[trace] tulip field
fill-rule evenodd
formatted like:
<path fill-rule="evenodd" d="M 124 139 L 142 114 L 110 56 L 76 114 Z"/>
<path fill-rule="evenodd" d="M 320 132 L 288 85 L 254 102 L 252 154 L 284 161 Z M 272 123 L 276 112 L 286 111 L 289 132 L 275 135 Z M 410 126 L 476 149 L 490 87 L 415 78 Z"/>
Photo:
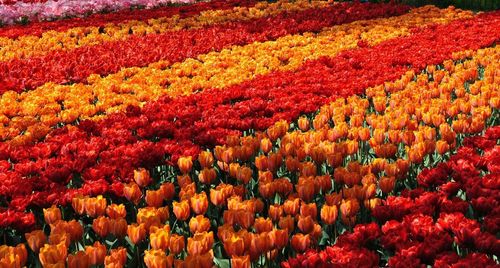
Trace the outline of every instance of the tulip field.
<path fill-rule="evenodd" d="M 500 11 L 479 12 L 428 5 L 416 7 L 395 3 L 364 3 L 358 1 L 280 0 L 271 2 L 251 0 L 130 0 L 122 1 L 12 0 L 0 1 L 0 243 L 0 267 L 112 267 L 183 268 L 212 267 L 235 268 L 392 267 L 500 267 L 500 46 Z"/>

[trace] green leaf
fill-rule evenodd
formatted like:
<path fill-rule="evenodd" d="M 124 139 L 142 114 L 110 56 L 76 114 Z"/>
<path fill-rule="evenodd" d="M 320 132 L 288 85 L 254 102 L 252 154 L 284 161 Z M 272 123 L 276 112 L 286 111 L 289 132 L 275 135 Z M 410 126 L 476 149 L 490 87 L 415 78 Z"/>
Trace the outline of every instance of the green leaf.
<path fill-rule="evenodd" d="M 214 262 L 217 267 L 224 268 L 230 268 L 230 260 L 228 259 L 222 259 L 214 258 Z"/>

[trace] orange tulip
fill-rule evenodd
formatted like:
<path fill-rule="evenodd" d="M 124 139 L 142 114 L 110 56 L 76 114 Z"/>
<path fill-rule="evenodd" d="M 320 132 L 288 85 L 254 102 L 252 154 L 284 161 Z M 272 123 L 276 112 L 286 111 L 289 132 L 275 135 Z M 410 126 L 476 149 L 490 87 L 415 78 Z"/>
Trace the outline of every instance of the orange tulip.
<path fill-rule="evenodd" d="M 180 187 L 183 188 L 192 183 L 191 177 L 187 174 L 182 175 L 178 176 L 177 177 L 177 181 Z"/>
<path fill-rule="evenodd" d="M 280 220 L 279 219 L 283 214 L 283 206 L 279 205 L 270 205 L 269 207 L 268 214 L 271 219 L 276 222 L 276 221 Z"/>
<path fill-rule="evenodd" d="M 333 193 L 325 196 L 326 204 L 330 205 L 331 206 L 336 205 L 334 206 L 340 205 L 340 204 L 342 200 L 342 194 L 338 193 Z"/>
<path fill-rule="evenodd" d="M 104 261 L 105 267 L 123 267 L 125 264 L 127 260 L 127 251 L 125 248 L 119 247 L 121 248 L 112 249 L 109 256 L 106 256 Z"/>
<path fill-rule="evenodd" d="M 67 267 L 70 268 L 86 268 L 90 267 L 90 262 L 89 257 L 86 253 L 85 251 L 79 251 L 75 254 L 72 254 L 68 256 L 67 263 Z"/>
<path fill-rule="evenodd" d="M 100 235 L 99 236 L 104 238 L 105 237 L 108 235 L 110 227 L 110 222 L 109 218 L 102 216 L 99 217 L 93 220 L 92 228 L 96 234 Z"/>
<path fill-rule="evenodd" d="M 190 215 L 190 209 L 188 200 L 186 200 L 179 202 L 175 202 L 175 201 L 172 203 L 173 207 L 173 211 L 177 219 L 180 220 L 184 221 L 188 219 Z"/>
<path fill-rule="evenodd" d="M 124 218 L 125 218 L 126 214 L 125 204 L 110 204 L 106 209 L 106 215 L 113 219 Z"/>
<path fill-rule="evenodd" d="M 261 234 L 251 234 L 251 237 L 249 251 L 250 257 L 252 260 L 256 260 L 259 256 L 268 251 L 271 249 L 270 241 L 266 232 Z"/>
<path fill-rule="evenodd" d="M 201 255 L 208 252 L 212 247 L 214 242 L 213 232 L 205 232 L 201 233 L 197 233 L 193 235 L 193 237 L 188 238 L 187 249 L 189 255 Z"/>
<path fill-rule="evenodd" d="M 86 212 L 88 216 L 95 218 L 95 217 L 104 215 L 107 204 L 107 202 L 105 198 L 104 199 L 102 195 L 97 196 L 99 197 L 93 198 L 85 198 L 84 200 L 85 212 Z"/>
<path fill-rule="evenodd" d="M 127 231 L 127 222 L 125 219 L 121 218 L 117 219 L 111 219 L 110 222 L 110 227 L 109 229 L 111 234 L 112 234 L 116 237 L 123 237 L 126 235 Z"/>
<path fill-rule="evenodd" d="M 204 268 L 212 268 L 213 266 L 213 253 L 211 249 L 210 251 L 206 253 L 201 255 L 197 255 L 193 256 L 194 255 L 188 255 L 185 259 L 181 267 L 186 267 L 191 268 L 189 267 Z"/>
<path fill-rule="evenodd" d="M 280 249 L 284 248 L 288 243 L 289 238 L 288 231 L 286 230 L 282 230 L 274 229 L 269 233 L 270 235 L 270 237 L 275 248 Z"/>
<path fill-rule="evenodd" d="M 198 159 L 198 160 L 202 168 L 207 168 L 212 167 L 214 162 L 214 158 L 211 152 L 205 151 L 203 151 L 199 154 Z"/>
<path fill-rule="evenodd" d="M 295 251 L 300 253 L 303 252 L 310 247 L 311 243 L 311 240 L 309 235 L 305 235 L 300 233 L 293 235 L 291 239 L 291 243 L 292 247 Z"/>
<path fill-rule="evenodd" d="M 356 215 L 360 208 L 359 202 L 355 199 L 346 199 L 348 200 L 343 200 L 340 206 L 340 210 L 342 215 L 342 218 L 349 217 Z"/>
<path fill-rule="evenodd" d="M 69 234 L 65 232 L 60 232 L 56 233 L 51 233 L 49 237 L 49 244 L 54 245 L 60 244 L 64 244 L 68 248 L 71 243 L 71 239 Z"/>
<path fill-rule="evenodd" d="M 81 196 L 77 196 L 72 199 L 72 206 L 75 211 L 78 215 L 83 215 L 85 212 L 85 207 L 84 202 L 85 198 Z"/>
<path fill-rule="evenodd" d="M 50 207 L 52 208 L 43 209 L 44 217 L 46 223 L 48 224 L 52 224 L 62 219 L 61 212 L 59 208 L 55 206 Z"/>
<path fill-rule="evenodd" d="M 272 149 L 273 145 L 270 139 L 266 138 L 265 138 L 261 140 L 260 145 L 260 149 L 265 153 L 269 153 Z"/>
<path fill-rule="evenodd" d="M 160 190 L 147 190 L 146 193 L 145 199 L 148 206 L 157 208 L 162 206 L 164 199 L 164 191 Z"/>
<path fill-rule="evenodd" d="M 158 250 L 152 249 L 154 250 L 147 250 L 145 251 L 144 260 L 146 267 L 151 268 L 169 268 L 173 267 L 173 265 L 174 259 L 172 255 L 167 256 L 164 251 L 165 250 L 157 249 Z"/>
<path fill-rule="evenodd" d="M 210 220 L 202 215 L 197 215 L 199 216 L 193 217 L 191 218 L 189 222 L 189 226 L 191 233 L 199 233 L 208 231 L 210 228 Z"/>
<path fill-rule="evenodd" d="M 198 215 L 201 214 L 205 214 L 208 208 L 208 201 L 207 196 L 205 192 L 201 192 L 203 193 L 197 194 L 191 197 L 190 201 L 193 212 Z"/>
<path fill-rule="evenodd" d="M 338 215 L 338 211 L 337 206 L 333 205 L 334 206 L 330 206 L 326 204 L 321 208 L 321 210 L 320 215 L 323 222 L 330 225 L 335 223 L 335 222 L 337 219 Z"/>
<path fill-rule="evenodd" d="M 299 183 L 295 185 L 296 190 L 301 200 L 302 200 L 306 202 L 310 202 L 313 198 L 315 194 L 315 188 L 314 181 L 311 176 L 310 178 L 299 179 Z M 286 205 L 285 207 L 285 212 L 286 210 Z"/>
<path fill-rule="evenodd" d="M 254 228 L 257 233 L 270 232 L 273 228 L 273 224 L 271 220 L 272 219 L 260 217 L 256 219 L 255 218 L 254 227 Z"/>
<path fill-rule="evenodd" d="M 177 162 L 179 168 L 182 173 L 185 174 L 189 173 L 191 170 L 193 165 L 192 158 L 191 156 L 186 156 L 184 157 L 180 157 Z"/>
<path fill-rule="evenodd" d="M 316 203 L 312 203 L 306 204 L 307 203 L 302 203 L 300 207 L 300 215 L 305 217 L 307 216 L 311 216 L 313 220 L 317 218 L 317 207 Z"/>
<path fill-rule="evenodd" d="M 290 215 L 280 218 L 278 225 L 281 229 L 287 229 L 289 233 L 290 232 L 293 232 L 295 228 L 295 222 L 294 218 Z"/>
<path fill-rule="evenodd" d="M 245 250 L 245 245 L 244 240 L 240 237 L 236 235 L 233 234 L 230 238 L 227 239 L 223 242 L 224 248 L 226 252 L 229 256 L 242 256 Z"/>
<path fill-rule="evenodd" d="M 89 257 L 89 263 L 92 265 L 103 265 L 107 250 L 105 246 L 103 245 L 98 241 L 97 241 L 91 246 L 86 246 L 85 251 L 86 253 Z"/>
<path fill-rule="evenodd" d="M 46 243 L 47 239 L 47 238 L 43 230 L 36 230 L 29 233 L 26 233 L 25 236 L 27 242 L 30 248 L 33 252 L 38 253 L 39 249 Z"/>
<path fill-rule="evenodd" d="M 249 254 L 244 256 L 232 256 L 231 259 L 231 267 L 234 268 L 250 268 L 251 266 L 251 262 Z"/>
<path fill-rule="evenodd" d="M 299 129 L 303 131 L 304 132 L 308 131 L 310 127 L 310 122 L 308 118 L 304 116 L 303 116 L 298 119 L 298 125 Z"/>
<path fill-rule="evenodd" d="M 292 216 L 296 215 L 299 211 L 300 203 L 300 199 L 298 198 L 294 198 L 292 199 L 290 198 L 286 200 L 285 201 L 283 205 L 284 212 L 288 215 L 292 215 Z"/>
<path fill-rule="evenodd" d="M 382 177 L 379 181 L 379 186 L 383 193 L 388 194 L 394 190 L 395 184 L 395 178 L 393 177 Z"/>
<path fill-rule="evenodd" d="M 299 216 L 297 225 L 301 232 L 306 234 L 312 232 L 314 227 L 314 223 L 315 223 L 311 216 L 303 217 L 305 216 Z"/>
<path fill-rule="evenodd" d="M 237 171 L 236 178 L 244 184 L 247 185 L 252 178 L 252 176 L 253 172 L 251 168 L 245 166 L 241 166 Z"/>
<path fill-rule="evenodd" d="M 137 170 L 134 170 L 134 181 L 141 187 L 145 187 L 149 185 L 152 181 L 152 179 L 149 173 L 146 169 L 142 168 L 141 168 Z"/>
<path fill-rule="evenodd" d="M 238 210 L 236 216 L 236 221 L 243 229 L 247 229 L 251 227 L 254 223 L 255 219 L 254 217 L 254 213 L 250 211 L 244 210 Z"/>
<path fill-rule="evenodd" d="M 150 235 L 149 236 L 149 237 L 151 248 L 156 249 L 160 249 L 164 250 L 168 249 L 170 238 L 170 225 L 166 225 L 162 227 L 156 226 L 151 226 L 149 230 Z"/>
<path fill-rule="evenodd" d="M 52 264 L 56 264 L 61 262 L 65 263 L 67 254 L 67 249 L 66 245 L 63 244 L 53 245 L 46 244 L 45 246 L 40 249 L 39 258 L 40 262 L 44 267 Z"/>
<path fill-rule="evenodd" d="M 198 175 L 198 178 L 200 182 L 206 184 L 212 184 L 217 176 L 216 170 L 213 168 L 203 168 Z"/>
<path fill-rule="evenodd" d="M 135 183 L 131 183 L 129 184 L 125 184 L 123 189 L 123 193 L 127 200 L 132 202 L 137 205 L 139 202 L 142 196 L 142 193 L 140 187 Z"/>
<path fill-rule="evenodd" d="M 443 140 L 440 140 L 436 142 L 436 150 L 439 154 L 443 155 L 444 154 L 450 150 L 450 147 L 447 142 Z"/>
<path fill-rule="evenodd" d="M 137 244 L 142 241 L 146 238 L 146 232 L 147 232 L 145 224 L 141 224 L 137 225 L 135 222 L 134 224 L 128 225 L 127 232 L 128 237 L 129 237 L 132 242 L 132 243 Z"/>
<path fill-rule="evenodd" d="M 371 198 L 373 199 L 368 199 L 364 201 L 364 205 L 371 211 L 373 211 L 376 207 L 381 205 L 382 203 L 381 199 L 377 198 Z"/>
<path fill-rule="evenodd" d="M 169 250 L 172 254 L 176 255 L 183 251 L 185 247 L 185 243 L 184 236 L 181 236 L 176 234 L 172 234 L 170 240 L 169 246 Z"/>

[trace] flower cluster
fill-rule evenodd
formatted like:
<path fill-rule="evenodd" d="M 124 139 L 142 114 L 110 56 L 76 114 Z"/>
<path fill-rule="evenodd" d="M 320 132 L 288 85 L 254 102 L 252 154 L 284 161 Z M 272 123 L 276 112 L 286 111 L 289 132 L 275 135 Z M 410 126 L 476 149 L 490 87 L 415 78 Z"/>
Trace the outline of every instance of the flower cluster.
<path fill-rule="evenodd" d="M 47 82 L 64 83 L 80 82 L 85 81 L 89 75 L 94 74 L 105 75 L 116 72 L 125 67 L 144 66 L 162 60 L 172 62 L 176 62 L 215 50 L 219 51 L 231 45 L 273 40 L 285 35 L 320 30 L 324 27 L 345 23 L 360 19 L 368 19 L 401 14 L 407 11 L 408 7 L 389 4 L 382 5 L 355 3 L 343 3 L 335 5 L 298 11 L 282 12 L 275 16 L 270 16 L 244 21 L 238 21 L 212 25 L 198 29 L 186 29 L 158 34 L 152 34 L 141 36 L 131 36 L 125 40 L 114 42 L 106 42 L 98 45 L 81 47 L 68 51 L 53 51 L 41 56 L 37 56 L 24 59 L 15 59 L 5 62 L 0 62 L 0 92 L 30 90 Z"/>
<path fill-rule="evenodd" d="M 378 266 L 376 250 L 393 252 L 388 261 L 388 267 L 425 267 L 430 264 L 434 267 L 464 266 L 479 266 L 492 267 L 498 264 L 488 256 L 500 254 L 500 241 L 496 236 L 500 227 L 498 220 L 500 216 L 498 205 L 498 173 L 499 161 L 493 158 L 498 158 L 499 147 L 496 143 L 500 137 L 500 128 L 496 126 L 486 130 L 484 135 L 465 139 L 464 144 L 450 160 L 424 172 L 420 173 L 418 177 L 427 177 L 427 179 L 440 180 L 444 177 L 451 177 L 452 180 L 442 181 L 429 190 L 418 188 L 414 190 L 404 190 L 399 197 L 388 197 L 382 206 L 375 208 L 373 214 L 380 224 L 356 225 L 353 230 L 340 236 L 335 245 L 321 252 L 310 251 L 282 263 L 282 267 L 321 267 L 331 265 L 349 264 L 364 267 Z M 336 253 L 340 251 L 344 256 L 340 259 Z M 467 253 L 458 255 L 456 250 Z M 473 215 L 469 211 L 469 207 L 473 208 Z M 487 173 L 481 172 L 486 167 Z M 347 260 L 346 264 L 341 262 Z"/>
<path fill-rule="evenodd" d="M 129 68 L 103 78 L 94 75 L 88 78 L 90 84 L 56 85 L 49 83 L 34 90 L 18 94 L 10 92 L 2 95 L 0 111 L 2 115 L 1 137 L 5 140 L 13 139 L 15 144 L 32 142 L 32 138 L 43 138 L 50 128 L 56 125 L 67 124 L 84 119 L 99 119 L 110 113 L 125 111 L 130 104 L 139 106 L 148 101 L 152 101 L 164 95 L 175 97 L 186 95 L 209 88 L 224 88 L 252 79 L 255 74 L 264 75 L 274 71 L 293 71 L 298 69 L 305 59 L 316 59 L 323 56 L 332 56 L 350 48 L 357 47 L 358 43 L 367 42 L 374 45 L 390 38 L 409 35 L 412 27 L 435 23 L 444 23 L 460 18 L 469 17 L 470 13 L 452 9 L 443 10 L 430 7 L 413 9 L 409 14 L 388 18 L 354 22 L 323 29 L 319 34 L 290 35 L 279 38 L 275 41 L 249 44 L 244 46 L 234 46 L 227 50 L 200 55 L 197 60 L 191 58 L 167 67 L 160 62 L 141 68 Z M 36 136 L 27 137 L 27 134 L 37 132 Z M 24 137 L 19 137 L 19 133 L 25 133 Z M 97 99 L 94 103 L 85 101 Z M 321 50 L 314 49 L 321 46 Z"/>
<path fill-rule="evenodd" d="M 243 7 L 256 5 L 256 2 L 252 0 L 235 0 L 230 2 L 221 0 L 215 0 L 207 2 L 201 2 L 190 5 L 183 5 L 176 7 L 160 7 L 152 9 L 139 9 L 123 10 L 110 13 L 100 13 L 91 15 L 85 18 L 70 18 L 62 20 L 35 22 L 30 23 L 27 25 L 11 25 L 0 28 L 0 37 L 4 38 L 15 39 L 27 35 L 40 37 L 46 32 L 54 31 L 63 32 L 73 28 L 100 26 L 104 26 L 111 23 L 118 24 L 133 20 L 138 21 L 147 21 L 152 19 L 177 15 L 182 17 L 199 14 L 201 12 L 206 10 L 219 9 L 223 10 L 237 6 Z"/>
<path fill-rule="evenodd" d="M 117 71 L 131 62 L 124 62 L 79 72 L 81 80 L 67 79 L 68 85 L 47 84 L 26 93 L 5 92 L 1 95 L 3 134 L 10 141 L 0 143 L 0 254 L 0 266 L 85 267 L 275 267 L 404 267 L 495 266 L 500 253 L 498 196 L 500 95 L 498 89 L 500 47 L 494 46 L 500 39 L 500 12 L 473 14 L 452 9 L 440 10 L 428 6 L 408 12 L 408 7 L 394 4 L 331 3 L 325 1 L 267 4 L 247 3 L 253 7 L 232 9 L 220 2 L 222 9 L 200 13 L 205 5 L 193 5 L 193 14 L 171 20 L 190 29 L 132 35 L 125 39 L 61 51 L 62 58 L 83 48 L 96 50 L 89 58 L 123 57 L 120 46 L 136 47 L 131 40 L 148 51 L 132 51 L 145 64 Z M 57 72 L 64 77 L 77 75 L 65 67 Z M 92 72 L 115 73 L 106 77 L 86 76 Z M 163 44 L 159 41 L 178 40 L 183 44 Z M 18 77 L 22 88 L 31 81 Z M 83 68 L 87 62 L 82 61 L 71 68 Z M 44 66 L 28 56 L 33 66 Z M 165 52 L 182 46 L 180 53 Z M 157 21 L 170 21 L 168 14 Z M 221 14 L 220 22 L 212 15 Z M 283 13 L 282 7 L 294 9 Z"/>
<path fill-rule="evenodd" d="M 84 1 L 80 1 L 76 2 L 71 0 L 25 0 L 21 1 L 13 0 L 7 0 L 7 3 L 0 4 L 0 23 L 5 24 L 11 24 L 19 21 L 20 18 L 25 18 L 31 21 L 47 20 L 61 18 L 71 16 L 79 16 L 91 13 L 95 13 L 103 11 L 112 11 L 126 9 L 136 6 L 143 6 L 147 8 L 151 8 L 168 4 L 190 4 L 195 3 L 195 0 L 130 0 L 117 2 L 112 0 Z"/>
<path fill-rule="evenodd" d="M 31 35 L 21 36 L 16 39 L 4 38 L 0 38 L 0 61 L 6 61 L 12 59 L 28 58 L 34 56 L 38 56 L 46 54 L 51 51 L 64 51 L 86 46 L 101 44 L 105 42 L 124 40 L 132 35 L 137 35 L 141 36 L 154 33 L 158 34 L 181 29 L 189 29 L 200 28 L 218 23 L 219 24 L 230 21 L 240 21 L 253 19 L 278 14 L 284 10 L 293 11 L 315 7 L 327 6 L 328 2 L 314 2 L 310 4 L 304 1 L 293 3 L 282 1 L 278 2 L 269 4 L 266 2 L 259 3 L 254 6 L 240 6 L 232 8 L 232 4 L 221 5 L 215 10 L 202 10 L 198 15 L 198 9 L 193 8 L 193 12 L 185 12 L 165 17 L 153 18 L 146 21 L 136 20 L 131 20 L 115 24 L 105 24 L 104 26 L 78 27 L 74 27 L 64 31 L 51 31 L 45 32 L 39 37 Z"/>
<path fill-rule="evenodd" d="M 382 43 L 372 48 L 362 48 L 334 57 L 311 61 L 294 73 L 288 72 L 278 72 L 223 90 L 207 90 L 197 94 L 172 100 L 165 98 L 147 105 L 142 109 L 129 107 L 126 112 L 113 114 L 98 124 L 92 121 L 83 121 L 76 127 L 66 127 L 55 131 L 43 141 L 33 146 L 12 146 L 2 143 L 1 154 L 6 163 L 6 171 L 2 174 L 8 178 L 1 181 L 2 193 L 13 198 L 10 202 L 10 207 L 23 210 L 30 204 L 46 205 L 61 200 L 69 201 L 75 192 L 108 191 L 114 189 L 104 178 L 114 181 L 128 181 L 134 169 L 141 167 L 150 168 L 163 162 L 165 154 L 173 155 L 169 163 L 175 162 L 180 155 L 196 155 L 201 146 L 227 142 L 225 136 L 249 129 L 264 129 L 280 119 L 295 119 L 302 113 L 313 112 L 335 96 L 346 96 L 361 92 L 368 86 L 380 84 L 406 72 L 406 66 L 394 65 L 395 60 L 408 57 L 416 67 L 426 61 L 432 62 L 440 58 L 451 57 L 453 52 L 474 46 L 491 44 L 491 39 L 500 32 L 491 29 L 499 26 L 494 19 L 496 14 L 486 14 L 469 21 L 470 28 L 460 28 L 458 22 L 434 27 L 448 34 L 428 37 L 433 31 L 424 31 L 412 36 Z M 79 190 L 65 187 L 72 179 L 78 173 L 85 183 Z M 467 36 L 463 43 L 454 42 L 456 36 Z M 441 53 L 436 53 L 435 47 L 446 47 Z M 394 43 L 404 44 L 402 49 Z M 318 81 L 325 81 L 321 84 L 314 84 Z M 21 177 L 31 177 L 27 181 Z"/>

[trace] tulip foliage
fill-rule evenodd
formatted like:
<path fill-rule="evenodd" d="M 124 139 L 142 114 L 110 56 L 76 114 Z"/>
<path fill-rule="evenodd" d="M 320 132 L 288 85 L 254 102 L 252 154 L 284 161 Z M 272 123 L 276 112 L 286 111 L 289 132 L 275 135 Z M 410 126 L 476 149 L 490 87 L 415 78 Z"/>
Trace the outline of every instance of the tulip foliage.
<path fill-rule="evenodd" d="M 9 70 L 0 74 L 0 118 L 3 124 L 0 128 L 0 267 L 381 267 L 448 267 L 497 266 L 500 247 L 499 177 L 500 173 L 500 72 L 500 11 L 477 14 L 452 8 L 423 7 L 414 9 L 398 4 L 338 3 L 330 1 L 281 1 L 263 4 L 252 1 L 216 1 L 185 6 L 94 15 L 84 19 L 72 19 L 0 28 L 0 69 Z"/>

